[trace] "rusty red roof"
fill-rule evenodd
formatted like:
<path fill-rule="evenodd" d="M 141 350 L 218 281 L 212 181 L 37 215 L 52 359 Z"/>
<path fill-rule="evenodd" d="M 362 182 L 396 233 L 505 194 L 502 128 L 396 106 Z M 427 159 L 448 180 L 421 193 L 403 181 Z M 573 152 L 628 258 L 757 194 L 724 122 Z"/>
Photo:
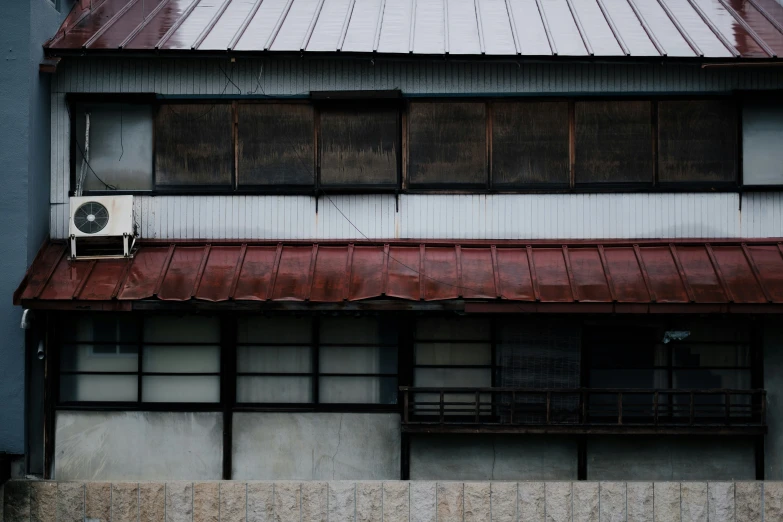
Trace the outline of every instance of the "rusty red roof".
<path fill-rule="evenodd" d="M 25 305 L 67 301 L 127 301 L 150 300 L 173 301 L 307 301 L 321 303 L 366 300 L 382 297 L 416 301 L 431 301 L 457 299 L 553 303 L 731 303 L 744 304 L 783 303 L 783 245 L 777 241 L 718 242 L 665 242 L 613 243 L 575 242 L 571 244 L 502 242 L 450 243 L 443 242 L 415 243 L 398 241 L 389 243 L 212 243 L 141 244 L 132 259 L 69 260 L 64 243 L 49 243 L 42 248 L 14 296 L 15 303 Z"/>
<path fill-rule="evenodd" d="M 73 50 L 181 51 L 185 52 L 232 51 L 394 53 L 426 55 L 617 56 L 649 57 L 746 58 L 770 58 L 783 55 L 783 6 L 775 0 L 479 0 L 398 0 L 327 1 L 303 0 L 80 0 L 47 46 L 51 54 Z"/>

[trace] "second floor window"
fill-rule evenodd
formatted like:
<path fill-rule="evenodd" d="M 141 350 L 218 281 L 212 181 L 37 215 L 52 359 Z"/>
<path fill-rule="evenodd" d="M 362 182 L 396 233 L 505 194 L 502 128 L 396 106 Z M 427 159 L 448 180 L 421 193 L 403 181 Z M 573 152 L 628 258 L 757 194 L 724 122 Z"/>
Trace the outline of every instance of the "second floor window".
<path fill-rule="evenodd" d="M 743 185 L 783 185 L 783 167 L 772 145 L 783 138 L 783 123 L 771 116 L 780 112 L 780 104 L 770 97 L 744 101 L 741 97 L 663 98 L 648 99 L 430 100 L 379 100 L 354 102 L 326 100 L 200 101 L 162 101 L 138 103 L 72 103 L 72 171 L 74 179 L 84 175 L 86 192 L 135 191 L 224 193 L 239 192 L 316 194 L 322 190 L 379 192 L 412 191 L 644 190 L 654 188 L 682 190 L 728 190 Z"/>

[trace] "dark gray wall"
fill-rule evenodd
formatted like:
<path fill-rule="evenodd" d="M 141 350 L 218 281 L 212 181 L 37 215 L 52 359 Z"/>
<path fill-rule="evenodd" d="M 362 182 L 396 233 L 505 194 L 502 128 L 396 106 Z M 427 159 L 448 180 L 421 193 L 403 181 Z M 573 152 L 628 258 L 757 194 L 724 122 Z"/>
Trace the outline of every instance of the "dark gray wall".
<path fill-rule="evenodd" d="M 0 173 L 0 214 L 3 218 L 3 236 L 0 244 L 0 360 L 0 452 L 24 453 L 24 384 L 25 380 L 24 333 L 18 326 L 22 310 L 12 305 L 11 296 L 48 232 L 50 120 L 49 76 L 39 74 L 38 65 L 43 57 L 42 44 L 53 35 L 72 4 L 71 0 L 60 0 L 59 12 L 50 0 L 6 1 L 0 23 L 0 48 L 3 63 L 0 78 L 0 162 L 3 167 Z"/>

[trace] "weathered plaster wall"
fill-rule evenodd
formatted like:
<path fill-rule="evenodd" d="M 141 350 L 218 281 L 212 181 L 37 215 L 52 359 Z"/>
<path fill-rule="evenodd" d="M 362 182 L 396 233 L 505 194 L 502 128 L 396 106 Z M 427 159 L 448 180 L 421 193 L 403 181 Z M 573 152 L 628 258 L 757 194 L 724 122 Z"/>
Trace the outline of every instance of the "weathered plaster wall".
<path fill-rule="evenodd" d="M 236 480 L 387 480 L 400 478 L 400 422 L 398 414 L 300 413 L 236 413 L 233 418 L 233 468 L 232 477 Z"/>
<path fill-rule="evenodd" d="M 155 412 L 58 412 L 56 421 L 54 478 L 61 480 L 215 480 L 222 478 L 222 414 L 211 412 L 187 413 Z"/>
<path fill-rule="evenodd" d="M 0 144 L 0 164 L 2 168 L 2 190 L 0 194 L 0 211 L 4 219 L 4 229 L 0 249 L 0 293 L 3 297 L 0 309 L 0 329 L 3 339 L 0 349 L 0 428 L 0 451 L 22 454 L 25 450 L 24 395 L 25 366 L 24 333 L 19 327 L 21 310 L 11 304 L 11 296 L 48 232 L 50 124 L 50 78 L 39 74 L 38 66 L 43 55 L 42 44 L 53 35 L 71 4 L 71 0 L 59 0 L 62 5 L 59 13 L 50 0 L 27 0 L 15 2 L 3 2 L 3 11 L 0 20 L 0 51 L 2 55 L 2 73 L 0 77 Z"/>
<path fill-rule="evenodd" d="M 230 482 L 106 483 L 30 482 L 12 481 L 5 486 L 6 522 L 77 520 L 121 521 L 302 522 L 312 521 L 371 522 L 734 522 L 783 521 L 783 482 L 443 482 Z"/>
<path fill-rule="evenodd" d="M 755 480 L 754 444 L 751 439 L 728 437 L 607 437 L 588 438 L 587 449 L 587 479 L 593 480 Z"/>
<path fill-rule="evenodd" d="M 767 391 L 767 413 L 768 433 L 765 439 L 765 478 L 772 480 L 778 480 L 783 479 L 783 370 L 783 325 L 779 318 L 769 319 L 763 333 L 763 353 L 764 387 Z"/>
<path fill-rule="evenodd" d="M 416 480 L 572 480 L 577 478 L 577 444 L 574 438 L 565 437 L 494 435 L 416 435 L 411 437 L 410 478 Z"/>

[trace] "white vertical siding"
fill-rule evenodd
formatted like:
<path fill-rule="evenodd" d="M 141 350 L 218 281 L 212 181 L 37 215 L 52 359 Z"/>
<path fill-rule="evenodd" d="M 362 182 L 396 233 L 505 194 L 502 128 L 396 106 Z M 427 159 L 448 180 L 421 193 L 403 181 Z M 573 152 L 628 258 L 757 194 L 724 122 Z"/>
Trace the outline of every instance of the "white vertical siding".
<path fill-rule="evenodd" d="M 139 229 L 144 238 L 186 238 L 308 239 L 345 238 L 452 238 L 481 239 L 592 238 L 783 237 L 783 196 L 779 193 L 758 193 L 740 194 L 565 194 L 543 195 L 402 195 L 398 202 L 390 195 L 334 196 L 318 200 L 305 196 L 202 196 L 138 197 L 136 206 Z M 741 70 L 701 68 L 697 65 L 609 64 L 545 64 L 505 62 L 408 62 L 388 60 L 299 60 L 237 59 L 236 63 L 215 59 L 64 59 L 52 83 L 51 126 L 51 236 L 61 238 L 67 236 L 70 177 L 70 125 L 65 100 L 66 92 L 153 92 L 167 96 L 234 94 L 301 95 L 313 90 L 345 90 L 400 89 L 408 96 L 451 94 L 498 95 L 687 92 L 729 92 L 736 89 L 783 89 L 783 70 L 776 68 Z M 233 84 L 226 79 L 221 68 L 230 76 Z"/>
<path fill-rule="evenodd" d="M 138 196 L 135 201 L 137 228 L 143 239 L 250 239 L 254 240 L 440 238 L 473 239 L 687 238 L 783 237 L 783 193 L 751 193 L 741 197 L 735 193 L 705 194 L 678 194 L 444 195 L 399 195 L 399 212 L 393 195 L 361 195 L 320 197 L 316 206 L 315 197 L 304 196 Z M 52 205 L 52 236 L 59 238 L 68 237 L 68 203 Z"/>

